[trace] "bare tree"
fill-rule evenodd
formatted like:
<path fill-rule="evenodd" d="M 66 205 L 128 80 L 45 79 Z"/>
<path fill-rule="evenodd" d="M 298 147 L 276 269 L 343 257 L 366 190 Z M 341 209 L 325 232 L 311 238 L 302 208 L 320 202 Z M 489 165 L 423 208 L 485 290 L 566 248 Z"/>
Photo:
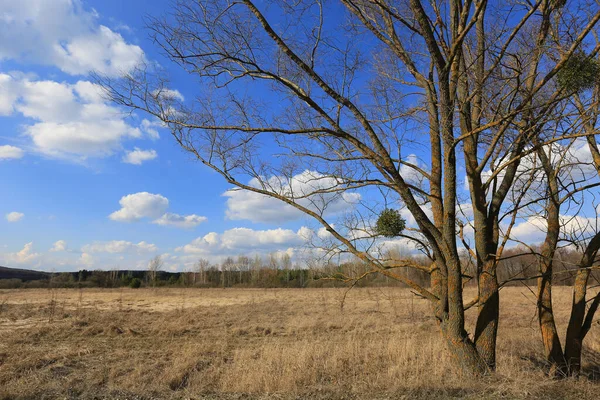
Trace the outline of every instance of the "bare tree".
<path fill-rule="evenodd" d="M 563 93 L 554 86 L 555 76 L 592 33 L 600 18 L 597 4 L 591 0 L 588 7 L 567 8 L 563 2 L 543 0 L 512 5 L 478 0 L 423 2 L 419 0 L 341 0 L 335 3 L 311 0 L 273 2 L 267 10 L 250 0 L 232 1 L 201 0 L 196 2 L 177 1 L 171 14 L 149 23 L 154 39 L 170 59 L 198 78 L 201 93 L 193 103 L 185 103 L 172 91 L 167 80 L 147 69 L 118 81 L 100 79 L 112 101 L 146 111 L 166 124 L 179 144 L 237 188 L 280 200 L 317 222 L 326 233 L 312 236 L 318 250 L 329 259 L 351 256 L 362 261 L 373 272 L 398 280 L 432 303 L 435 317 L 458 368 L 479 375 L 496 367 L 496 340 L 499 318 L 499 284 L 496 271 L 503 238 L 499 221 L 507 211 L 506 199 L 515 184 L 522 158 L 542 145 L 567 138 L 550 137 L 533 145 L 543 121 L 552 114 Z M 384 242 L 373 226 L 380 212 L 390 208 L 404 210 L 415 222 L 393 238 L 422 251 L 430 260 L 429 267 L 403 259 L 395 262 L 385 259 Z M 478 297 L 465 303 L 462 286 L 468 280 L 459 249 L 462 235 L 458 173 L 464 167 L 473 211 L 475 281 L 478 286 Z M 395 271 L 399 268 L 413 268 L 431 274 L 431 288 Z M 464 312 L 475 304 L 479 309 L 473 337 L 466 330 Z M 549 39 L 557 36 L 570 39 L 567 51 L 557 55 Z"/>
<path fill-rule="evenodd" d="M 150 260 L 148 264 L 148 271 L 150 279 L 152 286 L 155 286 L 158 277 L 158 273 L 162 270 L 164 264 L 161 256 L 157 255 Z"/>
<path fill-rule="evenodd" d="M 202 258 L 199 258 L 195 265 L 194 284 L 195 286 L 196 282 L 196 274 L 200 274 L 200 283 L 202 284 L 206 284 L 206 272 L 210 266 L 210 262 L 206 259 Z"/>

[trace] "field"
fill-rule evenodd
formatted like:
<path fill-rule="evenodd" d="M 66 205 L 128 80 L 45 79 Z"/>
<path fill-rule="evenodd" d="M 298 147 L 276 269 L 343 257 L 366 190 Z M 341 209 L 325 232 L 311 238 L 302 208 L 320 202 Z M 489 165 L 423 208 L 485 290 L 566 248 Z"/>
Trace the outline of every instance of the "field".
<path fill-rule="evenodd" d="M 401 288 L 365 288 L 351 290 L 341 310 L 343 290 L 338 289 L 163 289 L 0 290 L 0 398 L 74 398 L 165 399 L 342 398 L 469 398 L 473 399 L 552 398 L 596 399 L 600 388 L 595 381 L 600 351 L 600 327 L 596 323 L 586 341 L 587 377 L 576 380 L 553 381 L 545 377 L 541 357 L 534 298 L 527 289 L 505 288 L 502 292 L 502 317 L 499 338 L 499 371 L 494 376 L 477 381 L 453 372 L 426 301 Z M 569 288 L 556 288 L 555 307 L 563 333 L 570 300 Z"/>

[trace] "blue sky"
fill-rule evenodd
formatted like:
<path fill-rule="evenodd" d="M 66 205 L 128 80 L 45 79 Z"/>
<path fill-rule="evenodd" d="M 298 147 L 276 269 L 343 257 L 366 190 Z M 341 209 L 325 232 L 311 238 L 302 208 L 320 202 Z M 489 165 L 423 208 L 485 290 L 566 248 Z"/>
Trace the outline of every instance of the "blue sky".
<path fill-rule="evenodd" d="M 188 102 L 193 100 L 198 88 L 193 78 L 167 61 L 150 41 L 143 22 L 146 15 L 161 15 L 168 11 L 168 2 L 133 0 L 0 0 L 0 175 L 0 266 L 61 271 L 83 269 L 143 269 L 154 255 L 163 255 L 167 270 L 188 270 L 200 256 L 216 263 L 225 257 L 242 254 L 266 256 L 272 252 L 289 253 L 297 262 L 313 226 L 288 205 L 247 192 L 228 192 L 229 187 L 221 177 L 186 154 L 156 121 L 140 113 L 129 114 L 105 101 L 90 77 L 93 70 L 110 77 L 117 77 L 142 62 L 161 65 L 169 75 L 174 95 Z M 513 231 L 523 241 L 534 244 L 543 238 L 544 220 L 523 217 Z M 429 157 L 417 143 L 404 155 L 413 163 L 425 168 Z M 581 141 L 571 149 L 579 159 L 589 160 L 590 156 L 585 142 Z M 461 192 L 461 207 L 470 219 L 467 190 Z M 333 213 L 348 210 L 348 202 L 340 201 L 332 205 Z M 404 210 L 400 210 L 410 226 L 414 226 L 414 218 Z M 361 198 L 359 193 L 349 193 L 350 203 Z M 343 13 L 334 10 L 330 15 L 337 21 Z M 263 96 L 261 89 L 253 88 L 258 97 Z M 278 104 L 277 99 L 269 97 L 268 102 Z M 593 220 L 596 211 L 588 206 Z M 576 216 L 564 215 L 569 222 Z M 363 201 L 370 197 L 362 193 Z M 324 231 L 317 231 L 320 239 Z"/>
<path fill-rule="evenodd" d="M 194 96 L 185 90 L 186 75 L 170 66 L 149 41 L 144 26 L 144 14 L 157 15 L 165 11 L 166 1 L 72 0 L 0 0 L 0 130 L 0 192 L 4 194 L 0 207 L 0 265 L 61 271 L 85 268 L 144 268 L 150 258 L 158 254 L 164 255 L 167 269 L 182 270 L 190 267 L 197 258 L 206 257 L 216 262 L 225 255 L 250 254 L 268 254 L 274 251 L 293 253 L 301 243 L 298 233 L 303 221 L 287 208 L 274 204 L 275 215 L 265 216 L 251 212 L 247 204 L 260 205 L 262 200 L 243 196 L 229 197 L 223 195 L 229 188 L 222 178 L 193 160 L 176 145 L 167 132 L 146 116 L 137 114 L 129 116 L 103 100 L 91 81 L 90 73 L 95 70 L 109 76 L 117 76 L 142 60 L 159 63 L 169 71 L 175 89 L 185 98 Z"/>

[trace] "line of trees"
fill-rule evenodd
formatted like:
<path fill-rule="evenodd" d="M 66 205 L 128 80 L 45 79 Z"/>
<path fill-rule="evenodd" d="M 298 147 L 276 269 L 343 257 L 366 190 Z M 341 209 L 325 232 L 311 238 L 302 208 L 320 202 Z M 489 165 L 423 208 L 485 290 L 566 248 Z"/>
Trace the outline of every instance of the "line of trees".
<path fill-rule="evenodd" d="M 279 256 L 274 253 L 265 258 L 258 256 L 250 257 L 241 255 L 236 257 L 227 257 L 217 264 L 201 257 L 188 271 L 170 272 L 162 270 L 163 262 L 158 255 L 149 261 L 147 270 L 85 270 L 47 274 L 48 278 L 22 279 L 0 279 L 0 289 L 21 288 L 74 288 L 163 287 L 218 288 L 289 288 L 346 287 L 349 280 L 355 282 L 356 287 L 408 287 L 400 281 L 380 274 L 370 274 L 371 270 L 368 264 L 358 261 L 352 261 L 341 263 L 320 263 L 316 260 L 311 260 L 308 264 L 292 263 L 292 259 L 286 254 Z M 506 250 L 504 261 L 499 262 L 498 271 L 499 280 L 506 286 L 536 286 L 539 260 L 536 254 L 522 247 Z M 554 267 L 558 276 L 557 285 L 570 286 L 576 281 L 578 273 L 577 263 L 583 255 L 580 251 L 566 248 L 558 249 Z M 429 261 L 426 256 L 404 255 L 397 249 L 390 249 L 387 254 L 390 263 L 407 262 L 427 266 Z M 430 286 L 430 275 L 424 271 L 407 267 L 398 269 L 398 273 L 424 286 Z M 465 281 L 465 286 L 476 286 L 475 281 Z M 469 259 L 463 256 L 463 263 L 468 265 Z M 365 275 L 362 279 L 355 281 L 355 277 Z M 539 245 L 535 250 L 540 251 Z M 467 274 L 474 272 L 467 270 Z"/>

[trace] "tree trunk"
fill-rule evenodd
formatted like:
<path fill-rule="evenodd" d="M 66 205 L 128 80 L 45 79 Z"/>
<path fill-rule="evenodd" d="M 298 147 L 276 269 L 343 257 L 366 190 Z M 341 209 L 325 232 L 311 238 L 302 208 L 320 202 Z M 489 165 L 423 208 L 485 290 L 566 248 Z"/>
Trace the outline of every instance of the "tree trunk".
<path fill-rule="evenodd" d="M 590 268 L 593 264 L 597 253 L 600 248 L 600 233 L 596 233 L 589 243 L 580 262 L 574 283 L 571 314 L 567 330 L 564 358 L 567 365 L 569 375 L 576 376 L 579 374 L 581 367 L 582 345 L 587 332 L 591 326 L 591 322 L 598 307 L 600 299 L 597 294 L 589 309 L 586 316 L 586 306 L 587 288 L 590 272 Z"/>
<path fill-rule="evenodd" d="M 556 328 L 552 305 L 552 287 L 551 278 L 545 273 L 542 274 L 545 275 L 538 279 L 538 300 L 537 307 L 539 324 L 545 352 L 545 356 L 550 366 L 549 375 L 553 377 L 564 375 L 566 374 L 566 366 L 558 333 Z M 546 260 L 541 263 L 546 264 Z M 549 266 L 551 275 L 551 268 Z"/>
<path fill-rule="evenodd" d="M 487 374 L 489 371 L 488 365 L 480 355 L 475 345 L 468 337 L 465 331 L 459 332 L 460 328 L 452 320 L 446 320 L 441 325 L 442 334 L 446 342 L 447 348 L 456 366 L 464 373 L 473 376 L 481 376 Z"/>
<path fill-rule="evenodd" d="M 493 371 L 496 367 L 496 345 L 499 316 L 499 287 L 496 275 L 492 269 L 493 260 L 489 259 L 479 277 L 479 307 L 475 333 L 475 341 L 476 347 L 481 357 L 485 362 L 489 369 Z"/>
<path fill-rule="evenodd" d="M 564 357 L 567 365 L 569 375 L 576 376 L 580 373 L 581 366 L 582 340 L 581 333 L 581 328 L 583 324 L 586 310 L 586 292 L 589 273 L 588 268 L 577 272 L 574 285 L 571 313 L 566 336 Z"/>
<path fill-rule="evenodd" d="M 564 376 L 566 372 L 566 366 L 560 341 L 556 327 L 552 304 L 553 261 L 558 244 L 560 232 L 560 211 L 559 188 L 557 174 L 545 150 L 540 148 L 537 153 L 547 177 L 548 183 L 548 198 L 546 208 L 547 230 L 545 240 L 542 246 L 539 267 L 540 276 L 538 280 L 537 303 L 538 320 L 546 359 L 550 366 L 549 375 L 553 377 Z"/>

